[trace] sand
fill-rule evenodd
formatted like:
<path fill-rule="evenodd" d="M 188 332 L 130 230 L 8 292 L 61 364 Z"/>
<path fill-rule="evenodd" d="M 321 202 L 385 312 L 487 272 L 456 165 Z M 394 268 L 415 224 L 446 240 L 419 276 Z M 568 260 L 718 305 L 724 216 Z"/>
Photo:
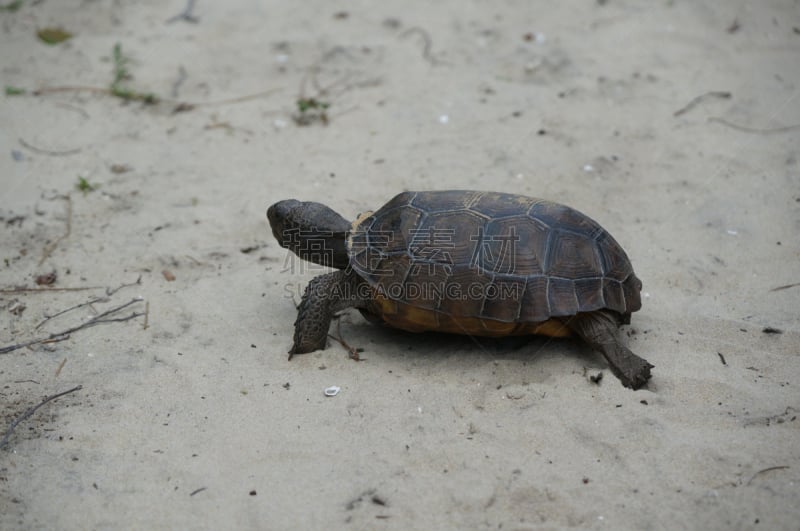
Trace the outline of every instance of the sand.
<path fill-rule="evenodd" d="M 436 2 L 196 2 L 192 20 L 166 21 L 184 9 L 183 1 L 61 2 L 24 2 L 18 11 L 0 13 L 0 78 L 27 94 L 0 96 L 0 249 L 0 347 L 57 334 L 140 297 L 109 318 L 121 318 L 0 355 L 0 430 L 48 396 L 82 385 L 81 389 L 46 404 L 17 426 L 0 452 L 0 529 L 99 529 L 797 529 L 800 521 L 800 285 L 800 96 L 800 12 L 796 2 Z M 623 245 L 644 285 L 642 308 L 621 332 L 632 349 L 655 366 L 648 388 L 634 392 L 619 385 L 600 356 L 574 340 L 538 338 L 491 341 L 380 329 L 350 310 L 339 320 L 342 337 L 363 352 L 357 364 L 335 340 L 326 349 L 288 361 L 297 301 L 307 280 L 325 270 L 293 259 L 274 242 L 265 219 L 266 207 L 285 197 L 325 202 L 349 219 L 381 205 L 402 189 L 486 189 L 527 194 L 569 204 L 599 221 Z M 154 106 L 110 96 L 117 42 L 130 77 L 116 86 L 162 98 Z M 36 30 L 59 26 L 75 35 L 53 47 L 37 40 Z M 36 278 L 54 272 L 55 282 L 38 286 Z M 342 388 L 334 398 L 323 395 L 329 385 Z"/>

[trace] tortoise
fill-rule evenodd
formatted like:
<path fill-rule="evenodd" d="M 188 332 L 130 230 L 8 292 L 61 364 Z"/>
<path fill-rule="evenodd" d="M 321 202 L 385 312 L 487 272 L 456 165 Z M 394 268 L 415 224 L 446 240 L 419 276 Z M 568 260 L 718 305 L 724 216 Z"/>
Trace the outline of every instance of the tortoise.
<path fill-rule="evenodd" d="M 554 202 L 515 194 L 461 190 L 441 191 L 407 191 L 397 195 L 377 211 L 362 214 L 352 224 L 324 204 L 287 199 L 269 207 L 267 215 L 274 236 L 281 245 L 307 261 L 338 269 L 313 278 L 305 289 L 295 323 L 294 342 L 288 356 L 325 349 L 329 325 L 335 313 L 354 306 L 369 320 L 412 332 L 433 331 L 494 337 L 533 334 L 557 337 L 576 336 L 601 353 L 623 385 L 636 390 L 647 383 L 652 365 L 621 344 L 616 331 L 641 307 L 641 285 L 624 250 L 610 234 L 591 218 L 569 207 Z"/>

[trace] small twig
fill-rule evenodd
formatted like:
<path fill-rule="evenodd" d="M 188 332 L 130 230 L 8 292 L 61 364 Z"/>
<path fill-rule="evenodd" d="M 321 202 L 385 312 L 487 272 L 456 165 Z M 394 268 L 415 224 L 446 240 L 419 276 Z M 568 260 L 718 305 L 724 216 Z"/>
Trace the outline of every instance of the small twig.
<path fill-rule="evenodd" d="M 110 89 L 100 87 L 82 86 L 57 86 L 55 87 L 42 87 L 32 92 L 33 96 L 38 96 L 51 93 L 70 92 L 91 92 L 110 95 L 112 93 Z"/>
<path fill-rule="evenodd" d="M 31 416 L 40 408 L 51 401 L 65 395 L 82 389 L 82 385 L 78 385 L 78 386 L 63 392 L 47 397 L 37 405 L 30 408 L 18 418 L 14 420 L 6 431 L 3 438 L 0 441 L 0 449 L 7 444 L 10 437 L 17 425 Z"/>
<path fill-rule="evenodd" d="M 172 100 L 164 98 L 159 98 L 159 102 L 170 105 L 173 105 L 181 111 L 185 111 L 193 109 L 197 107 L 203 107 L 223 105 L 239 103 L 261 98 L 274 94 L 282 90 L 282 88 L 275 88 L 253 94 L 221 100 L 204 102 L 182 102 L 178 100 Z M 114 95 L 114 91 L 100 87 L 78 86 L 57 86 L 55 87 L 44 87 L 32 92 L 34 96 L 44 95 L 49 93 L 72 92 L 91 92 L 108 95 Z M 69 151 L 67 152 L 51 152 L 45 153 L 52 155 L 68 155 L 74 153 Z M 34 151 L 38 149 L 23 143 L 24 146 Z"/>
<path fill-rule="evenodd" d="M 751 133 L 764 134 L 781 133 L 790 131 L 800 129 L 800 124 L 793 125 L 782 127 L 764 129 L 760 128 L 755 128 L 739 125 L 731 122 L 719 117 L 709 117 L 707 121 L 712 122 L 719 123 L 739 131 Z"/>
<path fill-rule="evenodd" d="M 103 286 L 90 286 L 86 287 L 73 287 L 51 288 L 32 288 L 20 287 L 0 289 L 0 294 L 17 293 L 35 293 L 56 292 L 60 292 L 83 291 L 103 288 Z"/>
<path fill-rule="evenodd" d="M 271 95 L 282 90 L 280 87 L 253 94 L 232 98 L 228 99 L 190 104 L 195 107 L 215 106 L 239 103 L 256 99 Z"/>
<path fill-rule="evenodd" d="M 207 490 L 207 487 L 201 487 L 191 492 L 189 495 L 191 497 L 203 491 Z"/>
<path fill-rule="evenodd" d="M 41 258 L 37 264 L 40 265 L 49 257 L 56 248 L 60 242 L 70 236 L 72 223 L 72 204 L 71 197 L 68 193 L 66 196 L 61 196 L 67 200 L 67 213 L 66 226 L 64 234 L 49 244 L 44 250 Z"/>
<path fill-rule="evenodd" d="M 732 93 L 723 91 L 713 91 L 700 95 L 693 99 L 686 105 L 673 113 L 673 116 L 677 117 L 689 111 L 699 104 L 703 101 L 712 98 L 730 99 L 732 97 Z"/>
<path fill-rule="evenodd" d="M 67 358 L 64 358 L 62 362 L 59 365 L 55 373 L 55 378 L 57 378 L 60 374 L 60 373 L 67 361 Z"/>
<path fill-rule="evenodd" d="M 13 351 L 18 349 L 28 347 L 36 344 L 40 344 L 54 342 L 58 342 L 68 338 L 68 335 L 62 338 L 56 335 L 57 336 L 40 339 L 37 339 L 5 347 L 0 350 L 0 354 L 5 354 Z"/>
<path fill-rule="evenodd" d="M 137 285 L 141 285 L 141 276 L 140 274 L 136 281 L 129 283 L 123 283 L 115 289 L 106 288 L 106 296 L 111 296 L 117 292 L 124 288 L 133 286 Z"/>
<path fill-rule="evenodd" d="M 779 286 L 770 290 L 772 292 L 779 291 L 792 288 L 795 287 L 800 286 L 800 282 L 796 282 L 798 283 L 795 283 Z"/>
<path fill-rule="evenodd" d="M 717 352 L 718 355 L 723 365 L 727 365 L 726 359 L 725 358 L 723 354 L 719 352 Z"/>
<path fill-rule="evenodd" d="M 123 322 L 128 321 L 141 316 L 146 315 L 141 312 L 139 313 L 135 312 L 125 317 L 104 319 L 93 321 L 92 325 L 98 324 L 118 322 Z"/>
<path fill-rule="evenodd" d="M 429 62 L 434 65 L 440 63 L 432 55 L 432 39 L 427 31 L 420 27 L 413 27 L 408 29 L 399 35 L 401 39 L 413 34 L 417 34 L 421 36 L 423 40 L 423 47 L 422 56 Z"/>
<path fill-rule="evenodd" d="M 199 18 L 191 14 L 194 8 L 195 0 L 188 0 L 187 4 L 182 12 L 166 20 L 165 24 L 170 24 L 175 22 L 179 20 L 184 20 L 190 23 L 199 23 Z"/>
<path fill-rule="evenodd" d="M 174 98 L 178 97 L 180 87 L 185 81 L 188 77 L 185 68 L 181 65 L 179 68 L 178 77 L 176 81 L 172 85 L 171 93 Z"/>
<path fill-rule="evenodd" d="M 108 298 L 103 297 L 101 298 L 95 298 L 89 301 L 79 304 L 58 312 L 52 315 L 48 316 L 42 321 L 34 327 L 34 330 L 37 330 L 43 325 L 50 320 L 56 317 L 76 309 L 96 303 L 101 302 L 108 302 Z"/>
<path fill-rule="evenodd" d="M 18 138 L 18 142 L 24 147 L 34 152 L 41 154 L 52 156 L 66 156 L 76 154 L 80 152 L 81 148 L 72 149 L 72 150 L 59 151 L 49 150 L 37 147 L 32 145 L 21 138 Z"/>
<path fill-rule="evenodd" d="M 790 467 L 786 465 L 781 466 L 775 466 L 766 468 L 758 471 L 747 481 L 746 485 L 749 486 L 756 477 L 765 473 L 772 471 L 778 470 L 789 469 Z"/>
<path fill-rule="evenodd" d="M 349 358 L 355 361 L 362 361 L 359 354 L 364 350 L 362 349 L 354 348 L 347 343 L 342 337 L 340 328 L 341 322 L 340 318 L 337 322 L 337 333 L 338 337 L 334 336 L 330 334 L 328 336 L 332 339 L 338 342 L 347 350 L 349 354 Z"/>
<path fill-rule="evenodd" d="M 59 342 L 64 341 L 70 338 L 70 335 L 66 335 L 62 336 L 58 336 L 54 338 L 44 340 L 39 344 L 47 344 Z"/>
<path fill-rule="evenodd" d="M 5 354 L 16 350 L 34 345 L 51 341 L 62 341 L 72 333 L 98 324 L 127 321 L 145 314 L 135 312 L 128 316 L 123 318 L 112 318 L 106 319 L 106 317 L 142 300 L 141 298 L 136 298 L 126 303 L 99 314 L 86 322 L 63 331 L 51 334 L 47 337 L 35 339 L 25 342 L 0 348 L 0 354 Z"/>

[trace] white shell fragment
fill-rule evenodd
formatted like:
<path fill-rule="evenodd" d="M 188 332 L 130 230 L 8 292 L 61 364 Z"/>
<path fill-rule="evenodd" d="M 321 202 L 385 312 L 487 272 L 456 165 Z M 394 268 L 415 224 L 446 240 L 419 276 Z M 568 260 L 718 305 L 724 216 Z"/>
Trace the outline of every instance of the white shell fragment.
<path fill-rule="evenodd" d="M 327 387 L 324 391 L 325 396 L 329 397 L 333 397 L 337 395 L 340 391 L 342 389 L 338 386 L 329 386 L 331 387 Z"/>

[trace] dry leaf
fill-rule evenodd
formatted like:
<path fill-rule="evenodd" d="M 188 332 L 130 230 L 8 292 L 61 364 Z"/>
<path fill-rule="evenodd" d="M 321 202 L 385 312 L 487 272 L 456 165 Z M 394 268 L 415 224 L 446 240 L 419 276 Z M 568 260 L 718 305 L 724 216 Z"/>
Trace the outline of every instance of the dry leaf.
<path fill-rule="evenodd" d="M 73 35 L 71 33 L 61 28 L 45 28 L 37 31 L 38 38 L 43 42 L 47 44 L 54 45 L 70 39 Z"/>

